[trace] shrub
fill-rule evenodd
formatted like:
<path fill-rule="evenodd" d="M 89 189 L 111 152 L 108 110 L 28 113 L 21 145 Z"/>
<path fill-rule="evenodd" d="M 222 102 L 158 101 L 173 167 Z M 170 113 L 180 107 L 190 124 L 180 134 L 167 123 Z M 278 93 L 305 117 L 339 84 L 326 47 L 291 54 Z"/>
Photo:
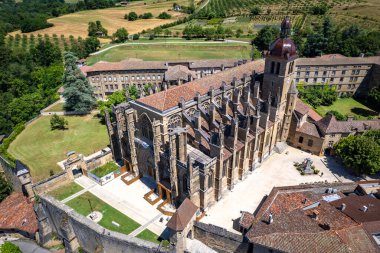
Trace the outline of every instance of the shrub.
<path fill-rule="evenodd" d="M 68 121 L 63 117 L 59 117 L 58 115 L 54 114 L 52 118 L 50 120 L 51 130 L 53 130 L 57 129 L 62 130 L 66 129 L 67 124 L 68 126 Z"/>
<path fill-rule="evenodd" d="M 126 14 L 124 18 L 128 20 L 129 21 L 134 21 L 138 19 L 138 16 L 136 12 L 131 12 L 128 14 Z"/>
<path fill-rule="evenodd" d="M 139 40 L 140 35 L 138 34 L 134 34 L 132 38 L 134 40 Z"/>
<path fill-rule="evenodd" d="M 153 14 L 149 12 L 148 13 L 144 13 L 141 17 L 143 19 L 149 19 L 153 18 Z"/>
<path fill-rule="evenodd" d="M 160 19 L 170 19 L 171 17 L 171 15 L 165 12 L 163 12 L 159 14 L 158 17 Z"/>
<path fill-rule="evenodd" d="M 18 246 L 12 243 L 7 241 L 8 242 L 3 242 L 5 243 L 0 246 L 0 253 L 22 253 L 22 252 Z"/>
<path fill-rule="evenodd" d="M 326 113 L 329 114 L 334 115 L 337 120 L 343 121 L 347 120 L 347 116 L 344 115 L 337 111 L 333 110 L 329 111 Z"/>

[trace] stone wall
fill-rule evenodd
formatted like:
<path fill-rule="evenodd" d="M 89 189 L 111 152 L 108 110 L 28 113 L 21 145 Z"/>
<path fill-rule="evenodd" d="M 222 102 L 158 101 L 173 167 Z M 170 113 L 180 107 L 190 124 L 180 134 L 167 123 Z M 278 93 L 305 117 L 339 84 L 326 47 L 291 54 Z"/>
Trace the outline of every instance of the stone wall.
<path fill-rule="evenodd" d="M 1 155 L 0 157 L 0 171 L 4 173 L 5 179 L 6 177 L 7 181 L 11 183 L 14 191 L 21 192 L 23 192 L 22 187 L 22 185 L 19 179 L 15 173 L 15 168 L 14 168 L 9 164 L 7 160 L 5 160 Z"/>
<path fill-rule="evenodd" d="M 171 251 L 158 250 L 159 245 L 123 234 L 111 231 L 102 227 L 94 222 L 77 213 L 71 208 L 49 196 L 41 194 L 39 207 L 44 211 L 39 212 L 47 217 L 52 232 L 59 236 L 64 242 L 66 252 L 78 252 L 79 248 L 87 252 L 134 252 L 139 253 L 152 252 L 175 252 Z"/>
<path fill-rule="evenodd" d="M 34 193 L 42 194 L 55 189 L 71 181 L 66 171 L 63 171 L 59 173 L 52 176 L 48 178 L 38 182 L 33 185 L 33 190 L 36 192 Z"/>
<path fill-rule="evenodd" d="M 207 224 L 200 222 L 195 222 L 194 227 L 194 237 L 205 244 L 218 252 L 223 253 L 232 252 L 243 253 L 250 252 L 250 244 L 243 239 L 245 238 L 241 235 L 235 234 L 215 225 Z"/>

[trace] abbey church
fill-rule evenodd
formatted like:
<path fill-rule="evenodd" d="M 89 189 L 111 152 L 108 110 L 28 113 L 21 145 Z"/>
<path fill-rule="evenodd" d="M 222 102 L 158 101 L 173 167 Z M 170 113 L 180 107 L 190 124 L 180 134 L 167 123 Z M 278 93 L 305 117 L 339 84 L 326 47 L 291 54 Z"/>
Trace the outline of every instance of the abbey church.
<path fill-rule="evenodd" d="M 240 62 L 236 66 L 202 78 L 156 92 L 136 100 L 121 104 L 113 108 L 113 115 L 106 114 L 107 125 L 114 159 L 124 162 L 131 177 L 149 176 L 155 183 L 154 191 L 174 206 L 178 206 L 187 197 L 203 211 L 222 198 L 227 190 L 232 190 L 237 182 L 244 179 L 268 157 L 275 152 L 281 153 L 292 138 L 302 128 L 302 124 L 314 124 L 305 121 L 294 123 L 297 103 L 297 53 L 295 43 L 289 38 L 291 25 L 288 17 L 281 23 L 281 36 L 272 43 L 264 59 L 247 62 Z"/>

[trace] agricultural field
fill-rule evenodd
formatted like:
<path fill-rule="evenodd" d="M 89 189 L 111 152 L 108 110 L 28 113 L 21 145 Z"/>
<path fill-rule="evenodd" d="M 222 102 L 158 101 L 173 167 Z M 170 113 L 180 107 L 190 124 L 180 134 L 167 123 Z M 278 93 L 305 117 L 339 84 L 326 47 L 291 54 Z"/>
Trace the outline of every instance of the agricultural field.
<path fill-rule="evenodd" d="M 91 56 L 87 59 L 87 64 L 92 65 L 99 61 L 104 61 L 115 62 L 123 60 L 127 58 L 137 58 L 145 60 L 186 60 L 190 59 L 194 60 L 199 59 L 224 59 L 228 58 L 235 59 L 250 59 L 251 45 L 247 44 L 229 43 L 221 43 L 217 44 L 205 43 L 190 43 L 188 44 L 171 44 L 143 45 L 145 44 L 137 45 L 124 45 L 119 47 L 113 48 L 99 54 Z"/>
<path fill-rule="evenodd" d="M 143 30 L 151 29 L 164 24 L 173 22 L 179 18 L 187 15 L 179 12 L 170 11 L 174 2 L 174 1 L 147 0 L 147 1 L 132 2 L 132 3 L 125 7 L 118 7 L 105 9 L 91 10 L 78 12 L 50 19 L 47 21 L 55 25 L 52 27 L 40 30 L 30 33 L 36 36 L 39 34 L 47 34 L 51 36 L 54 34 L 70 36 L 86 38 L 88 33 L 87 29 L 89 22 L 98 20 L 102 22 L 103 27 L 107 29 L 110 36 L 119 28 L 123 27 L 127 29 L 130 34 L 140 33 Z M 128 21 L 124 19 L 124 15 L 133 11 L 139 15 L 147 12 L 151 12 L 155 18 L 162 12 L 166 12 L 173 16 L 171 19 L 162 19 L 154 18 L 146 20 L 143 19 L 134 21 Z M 179 0 L 175 3 L 186 5 L 188 4 L 188 0 Z M 14 37 L 16 33 L 20 33 L 20 31 L 11 33 Z M 103 43 L 108 40 L 102 39 Z"/>
<path fill-rule="evenodd" d="M 57 162 L 64 160 L 68 152 L 73 150 L 80 154 L 89 155 L 107 146 L 109 142 L 106 126 L 100 123 L 100 119 L 91 114 L 84 116 L 64 116 L 68 121 L 68 130 L 56 130 L 52 131 L 50 128 L 50 120 L 51 116 L 43 116 L 33 122 L 26 127 L 9 146 L 8 152 L 16 158 L 20 160 L 30 168 L 31 174 L 35 183 L 48 177 L 52 174 L 62 171 Z"/>

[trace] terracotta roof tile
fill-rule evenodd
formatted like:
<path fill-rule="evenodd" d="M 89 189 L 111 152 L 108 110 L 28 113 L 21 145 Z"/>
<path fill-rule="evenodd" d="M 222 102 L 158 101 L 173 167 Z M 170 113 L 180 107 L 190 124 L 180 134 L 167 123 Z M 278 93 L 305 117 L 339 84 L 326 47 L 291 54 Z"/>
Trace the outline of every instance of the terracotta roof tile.
<path fill-rule="evenodd" d="M 258 73 L 263 72 L 264 68 L 264 60 L 258 60 L 241 65 L 237 67 L 232 68 L 225 71 L 221 72 L 178 86 L 172 88 L 167 90 L 156 93 L 146 97 L 141 98 L 132 103 L 136 103 L 146 105 L 159 111 L 165 111 L 174 107 L 178 106 L 179 101 L 182 96 L 185 101 L 190 101 L 195 98 L 197 91 L 202 95 L 206 95 L 212 86 L 215 90 L 221 87 L 223 82 L 227 83 L 227 84 L 231 83 L 234 77 L 238 78 L 242 78 L 244 74 L 251 75 L 254 70 Z"/>
<path fill-rule="evenodd" d="M 33 203 L 28 200 L 29 199 L 19 192 L 14 192 L 0 203 L 0 229 L 12 229 L 17 230 L 24 231 L 34 236 L 34 235 L 38 230 L 37 218 L 33 207 Z"/>
<path fill-rule="evenodd" d="M 248 212 L 243 211 L 239 222 L 239 225 L 246 229 L 249 229 L 251 226 L 254 220 L 254 215 Z"/>
<path fill-rule="evenodd" d="M 318 138 L 321 137 L 315 124 L 307 122 L 304 122 L 301 127 L 297 129 L 297 131 L 311 136 L 318 137 Z"/>
<path fill-rule="evenodd" d="M 195 215 L 198 210 L 198 208 L 190 199 L 186 198 L 182 203 L 175 213 L 167 223 L 167 227 L 168 227 L 175 231 L 183 231 L 191 220 L 191 218 Z"/>
<path fill-rule="evenodd" d="M 196 74 L 195 72 L 190 70 L 185 66 L 179 65 L 175 65 L 177 66 L 169 66 L 168 69 L 165 73 L 165 80 L 168 81 L 186 80 L 187 81 L 189 80 L 189 76 L 192 76 L 192 78 L 196 78 Z"/>

